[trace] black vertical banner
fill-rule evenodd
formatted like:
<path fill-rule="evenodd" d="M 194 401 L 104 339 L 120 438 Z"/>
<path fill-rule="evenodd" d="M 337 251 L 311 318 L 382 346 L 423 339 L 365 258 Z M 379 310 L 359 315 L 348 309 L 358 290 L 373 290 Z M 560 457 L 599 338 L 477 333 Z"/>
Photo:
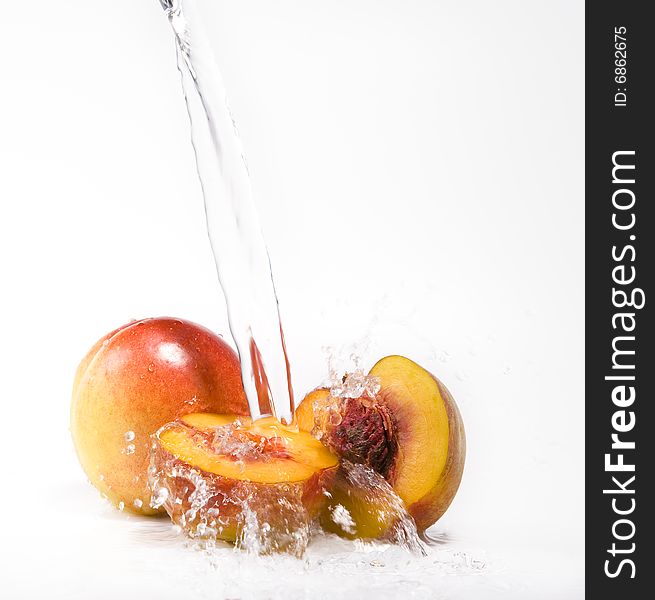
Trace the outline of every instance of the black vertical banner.
<path fill-rule="evenodd" d="M 655 202 L 655 30 L 648 15 L 651 3 L 638 0 L 590 1 L 586 5 L 586 411 L 586 597 L 591 599 L 616 598 L 623 600 L 655 598 L 653 587 L 655 546 L 654 514 L 655 510 L 655 395 L 653 381 L 655 374 L 655 330 L 652 317 L 655 304 L 655 224 L 652 207 Z"/>

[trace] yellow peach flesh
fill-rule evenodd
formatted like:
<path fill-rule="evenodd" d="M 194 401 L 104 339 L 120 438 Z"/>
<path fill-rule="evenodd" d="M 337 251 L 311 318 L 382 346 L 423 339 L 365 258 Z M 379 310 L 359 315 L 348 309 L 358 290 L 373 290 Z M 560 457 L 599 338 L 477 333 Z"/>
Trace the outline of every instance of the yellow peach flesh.
<path fill-rule="evenodd" d="M 255 457 L 247 457 L 241 461 L 224 454 L 208 452 L 207 447 L 193 438 L 192 431 L 182 426 L 167 426 L 160 432 L 159 438 L 162 448 L 183 462 L 208 472 L 228 478 L 256 483 L 300 482 L 308 479 L 318 471 L 337 466 L 338 460 L 332 453 L 309 434 L 281 424 L 272 418 L 262 419 L 253 423 L 249 418 L 240 417 L 238 421 L 240 428 L 255 436 L 275 440 L 280 447 L 284 449 L 284 456 L 269 456 L 265 452 Z M 235 419 L 233 415 L 204 414 L 185 415 L 180 421 L 194 429 L 206 431 L 234 423 Z"/>
<path fill-rule="evenodd" d="M 444 469 L 448 455 L 449 433 L 448 417 L 437 382 L 429 373 L 411 361 L 401 356 L 391 356 L 376 364 L 371 370 L 370 374 L 380 379 L 382 401 L 391 408 L 397 428 L 395 433 L 398 441 L 398 449 L 390 483 L 408 507 L 429 493 Z M 411 398 L 412 402 L 407 402 L 405 398 Z M 420 445 L 415 442 L 421 440 Z"/>

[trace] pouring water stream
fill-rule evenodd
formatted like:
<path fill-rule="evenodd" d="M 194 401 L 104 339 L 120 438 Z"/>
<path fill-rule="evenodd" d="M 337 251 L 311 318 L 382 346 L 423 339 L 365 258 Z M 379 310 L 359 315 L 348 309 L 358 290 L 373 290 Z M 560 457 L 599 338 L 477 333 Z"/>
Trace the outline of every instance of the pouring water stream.
<path fill-rule="evenodd" d="M 204 200 L 208 232 L 220 283 L 226 299 L 230 329 L 240 356 L 242 378 L 253 420 L 272 413 L 281 422 L 290 424 L 293 418 L 294 402 L 290 370 L 268 252 L 263 237 L 253 197 L 251 183 L 241 142 L 227 102 L 225 87 L 193 0 L 160 0 L 175 35 L 178 66 L 191 125 L 191 134 Z"/>
<path fill-rule="evenodd" d="M 159 0 L 175 34 L 178 67 L 191 125 L 191 134 L 205 205 L 208 232 L 219 278 L 227 304 L 230 329 L 240 355 L 242 378 L 253 420 L 272 413 L 282 423 L 293 423 L 294 403 L 290 371 L 268 253 L 262 235 L 242 146 L 227 102 L 224 84 L 193 0 Z M 242 530 L 236 546 L 259 554 L 283 547 L 290 553 L 301 556 L 311 535 L 311 525 L 298 490 L 294 497 L 293 485 L 286 485 L 287 491 L 282 492 L 275 486 L 267 486 L 273 496 L 268 500 L 255 499 L 260 489 L 244 480 L 233 497 L 224 497 L 223 505 L 217 507 L 215 500 L 222 495 L 211 492 L 211 479 L 208 483 L 194 470 L 157 457 L 155 452 L 151 457 L 150 486 L 156 491 L 153 507 L 164 506 L 169 514 L 193 537 L 215 539 L 217 517 L 226 504 L 238 504 L 242 510 Z M 419 554 L 425 554 L 414 521 L 405 508 L 403 502 L 382 476 L 365 466 L 342 461 L 339 472 L 344 493 L 354 491 L 374 501 L 383 518 L 393 524 L 384 538 Z M 355 393 L 355 398 L 363 392 L 358 387 L 374 384 L 360 372 L 332 388 L 334 400 Z M 287 531 L 273 533 L 267 521 L 269 507 L 280 511 L 280 498 L 287 509 Z M 333 523 L 347 532 L 352 522 L 346 508 L 336 503 L 331 513 Z M 184 495 L 193 490 L 190 513 L 178 514 L 185 502 L 176 486 L 181 481 Z"/>

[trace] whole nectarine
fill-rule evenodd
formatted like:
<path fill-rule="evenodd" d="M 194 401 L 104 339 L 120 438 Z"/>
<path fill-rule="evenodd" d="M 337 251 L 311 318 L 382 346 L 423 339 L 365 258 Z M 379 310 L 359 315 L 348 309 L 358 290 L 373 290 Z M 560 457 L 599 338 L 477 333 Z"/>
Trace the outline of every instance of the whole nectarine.
<path fill-rule="evenodd" d="M 91 483 L 117 507 L 141 514 L 154 514 L 163 510 L 151 508 L 147 477 L 151 436 L 163 425 L 191 412 L 214 412 L 249 415 L 248 406 L 242 384 L 238 356 L 222 338 L 201 326 L 180 319 L 168 318 L 150 318 L 126 324 L 100 339 L 80 363 L 75 378 L 71 410 L 71 430 L 78 457 Z"/>

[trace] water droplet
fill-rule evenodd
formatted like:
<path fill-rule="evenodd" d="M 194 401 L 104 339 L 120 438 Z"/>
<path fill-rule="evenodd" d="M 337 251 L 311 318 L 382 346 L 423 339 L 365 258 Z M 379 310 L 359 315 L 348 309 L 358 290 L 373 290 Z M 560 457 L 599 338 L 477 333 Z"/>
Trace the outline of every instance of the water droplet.
<path fill-rule="evenodd" d="M 156 494 L 151 500 L 151 508 L 160 508 L 166 501 L 168 497 L 169 493 L 167 488 L 160 487 L 156 490 Z"/>
<path fill-rule="evenodd" d="M 142 500 L 138 498 L 137 497 L 134 501 L 134 506 L 137 508 L 141 508 L 143 504 Z"/>
<path fill-rule="evenodd" d="M 135 445 L 133 444 L 129 444 L 125 449 L 125 453 L 126 455 L 130 455 L 134 454 L 135 450 Z"/>
<path fill-rule="evenodd" d="M 356 533 L 355 524 L 350 513 L 347 508 L 340 504 L 331 507 L 331 517 L 333 522 L 340 527 L 343 531 L 352 535 Z"/>
<path fill-rule="evenodd" d="M 131 431 L 126 431 L 124 435 L 124 438 L 126 442 L 132 442 L 135 438 L 135 434 L 134 432 L 130 430 Z"/>
<path fill-rule="evenodd" d="M 118 505 L 118 510 L 122 512 L 123 510 L 124 512 L 125 505 L 123 501 L 120 501 Z"/>
<path fill-rule="evenodd" d="M 155 369 L 154 368 L 154 363 L 150 363 L 148 366 L 148 371 L 152 373 Z"/>

